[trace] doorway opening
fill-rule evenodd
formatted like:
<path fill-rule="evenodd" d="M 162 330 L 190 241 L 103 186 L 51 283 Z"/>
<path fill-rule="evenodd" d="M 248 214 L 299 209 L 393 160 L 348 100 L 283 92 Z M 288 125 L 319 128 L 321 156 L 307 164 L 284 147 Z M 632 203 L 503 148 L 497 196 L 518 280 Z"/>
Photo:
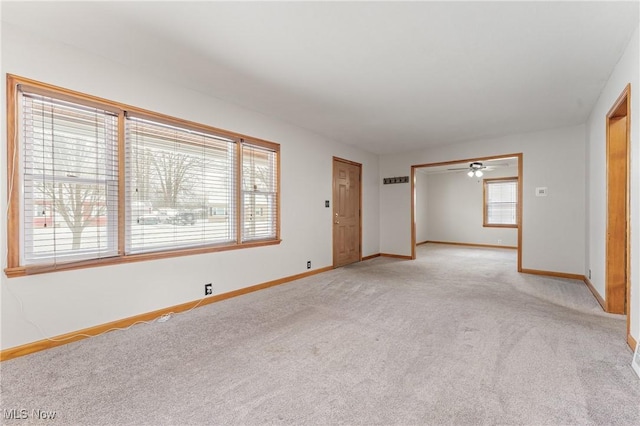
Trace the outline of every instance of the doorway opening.
<path fill-rule="evenodd" d="M 607 114 L 606 123 L 607 152 L 606 156 L 607 178 L 607 215 L 605 293 L 605 307 L 607 312 L 627 315 L 627 337 L 630 332 L 629 298 L 630 288 L 630 193 L 629 189 L 630 169 L 630 85 L 627 85 Z"/>
<path fill-rule="evenodd" d="M 427 242 L 436 243 L 440 242 L 476 246 L 512 248 L 517 249 L 517 271 L 522 272 L 522 179 L 523 153 L 511 154 L 415 165 L 411 166 L 411 258 L 416 260 L 416 245 Z M 456 207 L 447 214 L 441 197 L 435 207 L 430 200 L 426 208 L 418 196 L 424 197 L 424 177 L 429 180 L 429 198 L 435 190 L 443 193 L 435 195 L 449 198 L 447 203 Z M 468 235 L 474 235 L 465 241 L 462 235 L 446 237 L 428 229 L 442 230 L 442 226 L 437 220 L 447 224 L 450 229 L 460 232 L 462 224 L 469 227 Z M 431 213 L 424 232 L 425 226 L 418 221 L 418 212 L 423 223 L 425 212 L 418 209 L 426 209 Z M 419 178 L 422 188 L 421 194 L 417 193 Z"/>
<path fill-rule="evenodd" d="M 333 267 L 335 268 L 363 260 L 362 259 L 362 189 L 361 185 L 362 175 L 362 164 L 339 158 L 333 156 L 333 210 L 332 214 L 333 232 Z"/>

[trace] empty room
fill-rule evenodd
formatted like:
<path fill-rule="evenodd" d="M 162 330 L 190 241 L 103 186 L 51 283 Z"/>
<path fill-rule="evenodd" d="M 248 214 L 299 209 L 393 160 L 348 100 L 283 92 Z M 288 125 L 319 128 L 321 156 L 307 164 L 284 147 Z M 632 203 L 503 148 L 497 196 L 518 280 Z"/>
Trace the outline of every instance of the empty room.
<path fill-rule="evenodd" d="M 242 2 L 192 1 L 43 2 L 1 1 L 0 6 L 1 101 L 0 200 L 0 407 L 2 424 L 116 425 L 417 424 L 640 425 L 640 102 L 640 5 L 636 2 Z"/>

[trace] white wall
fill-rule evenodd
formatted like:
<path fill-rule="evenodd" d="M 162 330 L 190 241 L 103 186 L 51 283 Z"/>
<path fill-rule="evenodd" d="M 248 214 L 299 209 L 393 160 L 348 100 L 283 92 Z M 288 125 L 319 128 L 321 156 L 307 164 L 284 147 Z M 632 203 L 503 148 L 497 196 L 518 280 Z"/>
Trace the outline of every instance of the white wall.
<path fill-rule="evenodd" d="M 523 268 L 577 274 L 584 274 L 585 226 L 585 129 L 583 125 L 564 128 L 450 145 L 443 145 L 418 151 L 380 156 L 380 171 L 382 176 L 400 176 L 409 174 L 411 165 L 415 165 L 523 153 Z M 381 230 L 380 248 L 382 252 L 404 255 L 411 255 L 410 218 L 410 187 L 402 185 L 385 185 L 380 192 L 380 223 L 385 225 Z M 548 197 L 535 197 L 535 187 L 548 187 Z"/>
<path fill-rule="evenodd" d="M 416 173 L 415 178 L 416 202 L 415 200 L 416 214 L 415 218 L 416 220 L 416 243 L 420 243 L 429 240 L 428 233 L 428 213 L 429 203 L 428 180 L 427 174 L 421 173 Z"/>
<path fill-rule="evenodd" d="M 429 148 L 418 151 L 377 157 L 254 112 L 157 79 L 85 52 L 40 38 L 5 24 L 1 25 L 1 78 L 10 73 L 148 109 L 277 142 L 282 145 L 282 245 L 46 274 L 10 279 L 0 273 L 1 348 L 5 349 L 45 338 L 31 322 L 37 324 L 48 337 L 201 298 L 204 282 L 213 282 L 215 294 L 306 271 L 306 260 L 312 260 L 314 269 L 331 264 L 331 209 L 324 209 L 324 199 L 331 199 L 331 159 L 333 155 L 363 163 L 363 256 L 380 252 L 410 255 L 410 185 L 382 185 L 379 177 L 410 175 L 410 165 L 523 153 L 523 268 L 582 274 L 592 268 L 592 282 L 599 291 L 604 291 L 605 194 L 604 115 L 627 83 L 632 83 L 632 178 L 631 191 L 632 249 L 632 336 L 640 341 L 640 293 L 638 266 L 640 262 L 640 202 L 640 171 L 638 69 L 639 34 L 637 30 L 606 86 L 586 125 Z M 6 183 L 0 186 L 0 254 L 6 267 Z M 6 150 L 0 150 L 0 176 L 6 176 Z M 548 186 L 549 197 L 534 197 L 536 186 Z M 6 103 L 0 102 L 0 116 L 6 117 Z M 5 99 L 5 83 L 0 85 L 1 99 Z M 1 142 L 6 146 L 6 132 L 0 132 Z M 585 175 L 587 179 L 588 205 L 585 194 Z"/>
<path fill-rule="evenodd" d="M 332 155 L 363 163 L 363 256 L 379 253 L 379 181 L 378 157 L 322 137 L 274 119 L 137 72 L 92 54 L 40 38 L 5 24 L 2 28 L 2 82 L 10 73 L 131 105 L 280 143 L 281 147 L 282 207 L 281 234 L 283 240 L 280 245 L 37 275 L 8 279 L 2 274 L 0 286 L 2 325 L 1 346 L 5 349 L 45 338 L 30 321 L 38 325 L 46 336 L 53 336 L 201 298 L 204 283 L 213 282 L 214 295 L 306 271 L 306 260 L 312 260 L 313 269 L 332 265 L 332 226 L 331 209 L 324 207 L 324 200 L 331 200 Z M 0 186 L 2 235 L 6 235 L 6 184 Z M 6 177 L 7 157 L 3 148 L 0 175 Z M 6 243 L 3 237 L 1 255 L 6 268 Z M 2 101 L 0 115 L 6 117 L 6 106 Z M 6 132 L 2 131 L 2 145 L 6 147 Z M 0 85 L 5 100 L 5 83 Z"/>
<path fill-rule="evenodd" d="M 483 178 L 470 178 L 464 173 L 439 173 L 427 175 L 426 183 L 428 187 L 428 208 L 423 210 L 417 202 L 416 207 L 416 222 L 426 217 L 428 230 L 426 240 L 435 241 L 494 245 L 517 246 L 517 228 L 483 227 L 483 179 L 488 178 L 511 177 L 517 177 L 518 173 L 517 167 L 508 167 L 485 172 Z M 417 194 L 421 191 L 420 182 L 416 182 L 416 188 Z M 418 243 L 425 240 L 417 239 Z"/>
<path fill-rule="evenodd" d="M 601 296 L 605 297 L 605 258 L 606 236 L 606 141 L 605 116 L 627 84 L 631 83 L 631 187 L 631 290 L 630 305 L 632 314 L 631 321 L 631 335 L 640 342 L 640 275 L 638 265 L 640 265 L 640 204 L 639 200 L 640 188 L 640 69 L 639 65 L 640 35 L 637 28 L 621 59 L 615 68 L 591 113 L 586 125 L 588 167 L 587 171 L 588 209 L 586 232 L 587 236 L 585 275 L 591 268 L 591 282 Z"/>

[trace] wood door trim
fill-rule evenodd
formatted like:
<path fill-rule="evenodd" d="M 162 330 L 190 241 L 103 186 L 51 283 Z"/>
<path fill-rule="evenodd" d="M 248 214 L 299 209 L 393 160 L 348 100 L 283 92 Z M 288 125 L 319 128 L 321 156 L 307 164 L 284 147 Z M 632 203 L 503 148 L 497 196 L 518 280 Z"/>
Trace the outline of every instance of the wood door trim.
<path fill-rule="evenodd" d="M 334 188 L 335 184 L 334 177 L 334 162 L 340 162 L 358 167 L 359 171 L 358 202 L 358 206 L 359 212 L 358 216 L 359 228 L 358 255 L 359 261 L 363 261 L 362 250 L 362 178 L 362 163 L 360 163 L 339 157 L 333 156 L 332 159 L 332 213 L 335 206 L 335 198 L 334 196 L 335 192 Z M 333 222 L 333 215 L 331 215 L 332 229 L 332 248 L 333 268 L 336 269 L 335 246 L 335 240 Z"/>
<path fill-rule="evenodd" d="M 625 217 L 626 227 L 625 231 L 626 239 L 626 244 L 625 249 L 626 253 L 625 272 L 626 276 L 625 303 L 624 313 L 626 314 L 627 335 L 630 336 L 630 324 L 631 310 L 630 289 L 631 285 L 630 264 L 631 225 L 630 214 L 630 165 L 631 152 L 630 149 L 631 127 L 631 85 L 627 84 L 612 106 L 607 113 L 605 121 L 606 137 L 606 184 L 607 210 L 605 252 L 605 305 L 607 313 L 612 310 L 611 292 L 608 275 L 609 244 L 608 243 L 609 227 L 608 196 L 609 198 L 610 136 L 610 129 L 612 120 L 626 117 L 625 141 L 626 157 L 626 176 Z"/>
<path fill-rule="evenodd" d="M 450 161 L 412 165 L 411 168 L 410 185 L 411 205 L 411 259 L 416 259 L 416 216 L 415 212 L 416 200 L 415 182 L 416 178 L 415 173 L 418 168 L 458 164 L 461 163 L 469 163 L 475 161 L 483 161 L 495 159 L 518 158 L 518 198 L 517 221 L 518 225 L 517 264 L 517 271 L 522 273 L 522 253 L 523 245 L 522 241 L 523 225 L 523 210 L 522 206 L 523 200 L 523 153 L 515 153 L 513 154 L 505 154 L 493 156 L 477 157 L 469 159 L 454 160 Z"/>
<path fill-rule="evenodd" d="M 609 110 L 607 114 L 607 118 L 615 118 L 625 116 L 629 116 L 630 108 L 630 98 L 631 86 L 629 82 L 625 87 L 612 106 Z"/>
<path fill-rule="evenodd" d="M 398 259 L 407 260 L 413 260 L 411 256 L 395 254 L 391 253 L 380 253 L 379 255 L 382 257 L 386 257 Z"/>
<path fill-rule="evenodd" d="M 603 298 L 602 297 L 595 288 L 588 277 L 585 276 L 583 281 L 584 281 L 586 285 L 600 305 L 603 311 L 606 311 L 606 304 Z"/>
<path fill-rule="evenodd" d="M 379 253 L 375 253 L 377 254 L 374 254 L 362 257 L 362 261 L 364 261 L 368 260 L 379 257 L 382 255 Z"/>
<path fill-rule="evenodd" d="M 362 163 L 360 163 L 346 159 L 334 156 L 332 157 L 334 161 L 338 161 L 344 163 L 356 166 L 360 168 L 362 168 Z"/>
<path fill-rule="evenodd" d="M 416 244 L 416 245 L 431 244 L 453 245 L 460 246 L 469 247 L 488 248 L 507 249 L 516 250 L 518 246 L 496 245 L 476 243 L 453 242 L 441 241 L 434 241 L 428 240 Z"/>
<path fill-rule="evenodd" d="M 410 182 L 410 221 L 411 231 L 410 229 L 411 241 L 411 259 L 414 260 L 416 259 L 416 214 L 415 210 L 416 206 L 416 187 L 415 189 L 416 174 L 415 176 L 417 166 L 411 165 Z"/>
<path fill-rule="evenodd" d="M 627 343 L 633 352 L 636 348 L 638 343 L 636 341 L 631 334 L 628 333 L 627 338 Z"/>
<path fill-rule="evenodd" d="M 510 154 L 505 154 L 493 156 L 475 157 L 467 159 L 453 160 L 441 162 L 427 163 L 419 164 L 411 166 L 417 168 L 440 166 L 449 165 L 453 165 L 461 163 L 469 163 L 477 161 L 482 161 L 503 159 L 508 158 L 518 157 L 522 155 L 522 153 L 514 153 Z"/>
<path fill-rule="evenodd" d="M 517 270 L 522 272 L 522 259 L 523 241 L 522 237 L 523 233 L 523 160 L 523 154 L 521 153 L 517 155 L 518 161 L 518 209 L 517 213 L 518 217 L 517 221 L 518 225 L 517 244 L 518 249 L 517 254 Z"/>
<path fill-rule="evenodd" d="M 584 281 L 584 275 L 579 274 L 567 273 L 563 272 L 551 271 L 532 269 L 522 269 L 521 273 L 533 275 L 538 275 L 543 276 L 560 278 L 577 280 Z"/>

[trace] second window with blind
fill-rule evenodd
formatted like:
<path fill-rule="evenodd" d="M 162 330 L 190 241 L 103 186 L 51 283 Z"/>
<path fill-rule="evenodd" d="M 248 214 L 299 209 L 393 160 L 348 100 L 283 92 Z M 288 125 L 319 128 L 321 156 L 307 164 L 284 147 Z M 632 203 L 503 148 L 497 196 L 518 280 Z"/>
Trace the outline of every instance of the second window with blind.
<path fill-rule="evenodd" d="M 509 177 L 507 178 L 484 179 L 483 222 L 483 227 L 517 227 L 518 191 L 518 177 Z"/>
<path fill-rule="evenodd" d="M 275 150 L 243 141 L 237 142 L 230 138 L 127 115 L 126 120 L 126 191 L 128 200 L 126 214 L 127 253 L 140 253 L 212 245 L 225 245 L 237 242 L 239 229 L 241 242 L 276 239 L 277 233 L 277 158 Z M 237 174 L 237 143 L 240 143 L 241 169 Z"/>
<path fill-rule="evenodd" d="M 127 113 L 125 120 L 126 174 L 126 252 L 131 254 L 233 244 L 277 239 L 278 172 L 277 149 L 177 125 Z"/>
<path fill-rule="evenodd" d="M 226 244 L 236 241 L 236 203 L 236 142 L 230 139 L 131 116 L 125 119 L 126 133 L 125 141 L 126 151 L 126 192 L 127 196 L 126 223 L 126 249 L 128 253 L 137 253 L 176 249 L 214 244 Z"/>
<path fill-rule="evenodd" d="M 206 126 L 136 109 L 105 100 L 103 106 L 96 98 L 49 86 L 42 88 L 35 82 L 20 84 L 20 79 L 12 76 L 16 111 L 10 111 L 16 121 L 17 137 L 10 138 L 11 149 L 22 157 L 21 164 L 16 164 L 9 179 L 15 186 L 10 205 L 12 216 L 20 219 L 19 226 L 10 226 L 10 261 L 7 269 L 62 265 L 79 261 L 88 266 L 92 260 L 101 261 L 164 252 L 234 248 L 279 241 L 279 144 L 251 139 Z"/>

